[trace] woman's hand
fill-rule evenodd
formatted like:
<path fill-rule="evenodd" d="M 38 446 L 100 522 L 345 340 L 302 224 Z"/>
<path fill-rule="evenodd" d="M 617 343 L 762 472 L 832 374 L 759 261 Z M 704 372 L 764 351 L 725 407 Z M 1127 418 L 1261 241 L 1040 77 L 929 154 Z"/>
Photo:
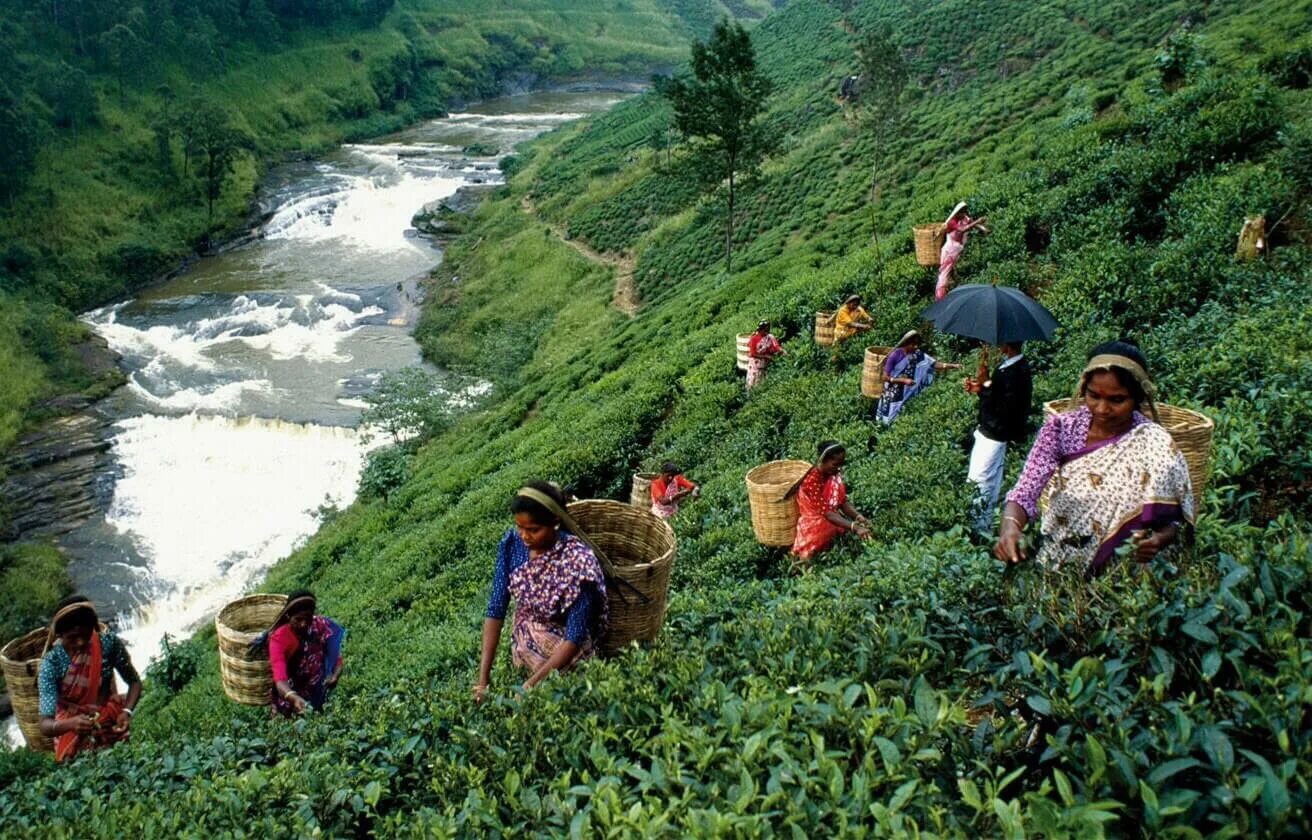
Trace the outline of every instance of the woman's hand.
<path fill-rule="evenodd" d="M 305 712 L 308 704 L 297 692 L 290 692 L 283 698 L 292 706 L 296 713 L 300 714 Z"/>
<path fill-rule="evenodd" d="M 477 704 L 481 704 L 484 700 L 489 687 L 486 683 L 474 684 L 472 691 L 474 702 Z"/>
<path fill-rule="evenodd" d="M 1023 536 L 1023 521 L 1011 511 L 1013 503 L 1009 503 L 1007 512 L 1003 515 L 999 539 L 993 551 L 996 558 L 1006 563 L 1018 563 L 1026 559 L 1026 553 L 1022 542 Z"/>
<path fill-rule="evenodd" d="M 1139 562 L 1149 562 L 1162 550 L 1169 546 L 1176 539 L 1177 529 L 1173 526 L 1154 531 L 1144 530 L 1135 532 L 1132 536 L 1132 543 L 1135 559 Z"/>
<path fill-rule="evenodd" d="M 75 732 L 79 734 L 89 734 L 95 729 L 95 716 L 87 714 L 80 714 L 68 719 L 64 723 L 64 732 Z"/>
<path fill-rule="evenodd" d="M 872 538 L 872 533 L 867 522 L 863 520 L 853 522 L 851 529 L 860 539 L 867 540 Z"/>
<path fill-rule="evenodd" d="M 125 708 L 118 713 L 113 731 L 116 733 L 126 733 L 130 727 L 132 719 L 132 714 Z"/>

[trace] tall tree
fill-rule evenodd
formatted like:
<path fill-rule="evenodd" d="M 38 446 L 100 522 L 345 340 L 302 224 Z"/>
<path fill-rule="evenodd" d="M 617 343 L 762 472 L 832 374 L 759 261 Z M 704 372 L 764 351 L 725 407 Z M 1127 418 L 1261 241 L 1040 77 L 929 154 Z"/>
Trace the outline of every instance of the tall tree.
<path fill-rule="evenodd" d="M 905 90 L 910 76 L 909 67 L 886 27 L 877 27 L 863 34 L 857 46 L 857 54 L 861 71 L 857 92 L 857 108 L 862 116 L 861 123 L 871 140 L 872 150 L 871 154 L 872 162 L 870 197 L 872 231 L 877 253 L 879 249 L 876 208 L 879 194 L 879 176 L 884 148 L 889 136 L 896 131 L 902 118 Z"/>
<path fill-rule="evenodd" d="M 771 83 L 758 68 L 750 38 L 740 24 L 722 19 L 715 27 L 708 42 L 694 41 L 691 50 L 691 76 L 682 73 L 663 85 L 663 93 L 674 109 L 675 126 L 684 136 L 702 139 L 721 158 L 728 185 L 728 211 L 725 235 L 725 262 L 727 271 L 732 271 L 732 259 L 735 203 L 735 180 L 738 172 L 753 170 L 765 150 L 765 135 L 757 119 L 771 90 Z"/>
<path fill-rule="evenodd" d="M 240 157 L 254 147 L 247 133 L 232 125 L 227 112 L 215 103 L 205 100 L 200 100 L 192 104 L 185 122 L 185 142 L 190 155 L 196 158 L 198 172 L 201 178 L 207 202 L 208 225 L 212 226 L 214 202 L 221 196 L 223 187 Z"/>

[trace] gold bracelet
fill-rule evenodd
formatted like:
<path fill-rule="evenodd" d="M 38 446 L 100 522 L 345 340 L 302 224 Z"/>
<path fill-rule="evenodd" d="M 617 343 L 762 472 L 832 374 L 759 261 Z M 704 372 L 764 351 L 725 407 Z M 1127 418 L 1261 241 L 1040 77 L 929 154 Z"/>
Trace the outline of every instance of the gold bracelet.
<path fill-rule="evenodd" d="M 1002 517 L 1003 520 L 1009 520 L 1015 523 L 1022 532 L 1027 524 L 1016 517 L 1009 514 L 1004 514 Z"/>

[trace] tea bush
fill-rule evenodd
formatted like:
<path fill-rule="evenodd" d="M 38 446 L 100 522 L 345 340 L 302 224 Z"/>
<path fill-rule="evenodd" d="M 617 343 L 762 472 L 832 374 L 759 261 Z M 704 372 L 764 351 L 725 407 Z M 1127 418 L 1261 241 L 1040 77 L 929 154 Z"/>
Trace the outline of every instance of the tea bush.
<path fill-rule="evenodd" d="M 646 97 L 522 147 L 510 186 L 482 206 L 436 276 L 418 337 L 432 361 L 493 379 L 495 398 L 418 449 L 400 486 L 347 508 L 269 574 L 269 591 L 312 585 L 327 613 L 350 628 L 342 686 L 324 714 L 281 722 L 223 699 L 212 654 L 174 695 L 148 684 L 132 741 L 57 771 L 27 756 L 0 756 L 0 825 L 12 836 L 167 834 L 530 836 L 1302 836 L 1312 832 L 1307 635 L 1312 608 L 1312 535 L 1308 520 L 1308 184 L 1297 165 L 1309 94 L 1270 68 L 1308 4 L 1212 2 L 1199 17 L 1187 3 L 921 4 L 868 0 L 849 9 L 800 0 L 769 17 L 753 31 L 762 64 L 779 88 L 768 118 L 788 140 L 743 193 L 743 260 L 727 275 L 716 260 L 718 191 L 639 150 L 660 106 Z M 949 373 L 885 429 L 859 394 L 861 346 L 822 350 L 810 341 L 814 314 L 854 290 L 868 299 L 880 345 L 919 323 L 934 277 L 911 259 L 908 225 L 941 217 L 959 196 L 990 217 L 994 234 L 971 240 L 959 277 L 1021 285 L 1041 297 L 1062 323 L 1056 342 L 1027 346 L 1040 399 L 1068 396 L 1091 344 L 1125 334 L 1142 343 L 1166 401 L 1201 409 L 1216 420 L 1213 477 L 1185 560 L 1086 582 L 1001 566 L 963 530 L 972 495 L 964 480 L 975 405 Z M 573 483 L 581 496 L 626 497 L 631 473 L 674 458 L 704 490 L 673 522 L 680 546 L 661 638 L 523 693 L 503 654 L 485 705 L 470 700 L 481 617 L 509 496 L 528 477 Z M 873 520 L 874 541 L 841 543 L 805 578 L 789 578 L 784 552 L 755 544 L 742 481 L 750 467 L 777 457 L 809 458 L 823 436 L 847 441 L 852 502 Z M 867 205 L 869 149 L 831 97 L 854 61 L 851 32 L 870 22 L 888 23 L 916 72 L 916 89 L 873 215 Z M 644 307 L 632 320 L 610 309 L 611 269 L 581 257 L 524 209 L 530 208 L 599 248 L 636 252 Z M 765 316 L 775 323 L 788 354 L 750 394 L 734 369 L 734 337 Z M 1235 263 L 1234 238 L 1245 214 L 1290 215 L 1264 261 Z M 1189 16 L 1198 58 L 1168 87 L 1153 64 L 1163 41 Z M 925 330 L 936 357 L 972 362 L 969 344 Z"/>

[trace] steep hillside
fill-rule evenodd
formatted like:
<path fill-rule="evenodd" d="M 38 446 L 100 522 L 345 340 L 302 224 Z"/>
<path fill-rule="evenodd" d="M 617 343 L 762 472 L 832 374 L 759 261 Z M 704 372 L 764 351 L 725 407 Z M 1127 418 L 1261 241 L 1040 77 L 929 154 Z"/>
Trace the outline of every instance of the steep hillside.
<path fill-rule="evenodd" d="M 177 655 L 205 651 L 193 679 L 153 679 L 131 744 L 53 772 L 39 756 L 0 757 L 0 824 L 16 836 L 133 831 L 447 835 L 798 836 L 921 834 L 937 836 L 1302 835 L 1312 831 L 1312 732 L 1306 724 L 1312 557 L 1308 496 L 1311 365 L 1308 215 L 1312 178 L 1307 2 L 1142 3 L 1120 0 L 1063 4 L 865 1 L 849 12 L 802 0 L 763 21 L 753 39 L 777 90 L 767 117 L 781 145 L 740 197 L 738 272 L 721 270 L 722 190 L 687 146 L 657 155 L 646 146 L 669 115 L 651 96 L 540 139 L 513 161 L 510 187 L 485 205 L 436 278 L 419 337 L 432 360 L 494 378 L 496 402 L 425 445 L 410 461 L 410 478 L 387 497 L 353 505 L 272 573 L 265 589 L 315 588 L 325 611 L 351 628 L 347 677 L 328 713 L 283 724 L 222 698 L 208 631 Z M 1035 290 L 1064 325 L 1055 343 L 1028 348 L 1042 400 L 1067 395 L 1091 343 L 1124 334 L 1143 344 L 1166 401 L 1203 409 L 1217 420 L 1214 473 L 1187 565 L 1093 582 L 1046 580 L 1029 567 L 1006 572 L 962 530 L 970 499 L 963 480 L 974 405 L 953 381 L 935 385 L 890 428 L 877 427 L 859 393 L 859 346 L 833 359 L 810 342 L 812 314 L 853 289 L 870 298 L 881 343 L 916 325 L 933 279 L 910 256 L 909 225 L 941 217 L 958 197 L 989 215 L 994 233 L 969 249 L 961 275 Z M 529 477 L 573 483 L 581 496 L 625 496 L 631 472 L 669 458 L 684 463 L 705 492 L 678 517 L 679 552 L 665 633 L 655 646 L 583 668 L 522 696 L 504 656 L 494 673 L 494 701 L 471 704 L 479 625 L 510 494 Z M 878 535 L 869 545 L 843 544 L 808 578 L 788 578 L 783 553 L 756 546 L 747 514 L 743 473 L 772 457 L 808 457 L 823 436 L 849 442 L 852 496 Z M 869 207 L 870 140 L 832 99 L 838 82 L 855 67 L 854 32 L 886 22 L 914 68 L 913 98 Z M 750 397 L 733 369 L 733 336 L 764 316 L 783 326 L 790 355 Z M 632 254 L 643 305 L 634 319 L 610 307 L 615 273 L 559 238 L 561 229 L 600 252 Z M 1266 260 L 1239 264 L 1232 257 L 1239 222 L 1255 212 L 1281 222 Z M 970 347 L 936 337 L 938 355 L 964 358 Z"/>

